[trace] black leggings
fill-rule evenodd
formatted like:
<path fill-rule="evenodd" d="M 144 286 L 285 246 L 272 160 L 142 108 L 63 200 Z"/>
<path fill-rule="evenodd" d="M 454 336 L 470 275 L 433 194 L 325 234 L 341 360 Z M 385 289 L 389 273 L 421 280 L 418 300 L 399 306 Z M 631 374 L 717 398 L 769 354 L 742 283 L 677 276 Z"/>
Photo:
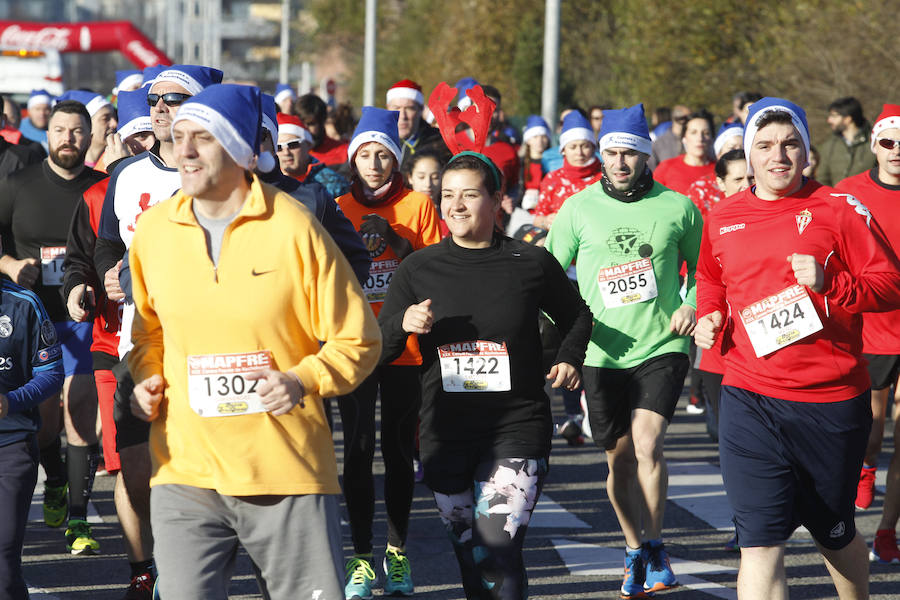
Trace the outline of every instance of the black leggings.
<path fill-rule="evenodd" d="M 381 390 L 381 447 L 385 468 L 384 494 L 388 526 L 388 544 L 402 548 L 406 540 L 415 482 L 414 478 L 413 459 L 419 407 L 421 402 L 420 367 L 387 365 L 379 367 L 351 394 L 338 399 L 343 428 L 344 451 L 343 490 L 348 513 L 355 554 L 368 554 L 372 552 L 372 529 L 374 517 L 375 491 L 372 469 L 375 445 L 375 408 L 379 385 Z"/>
<path fill-rule="evenodd" d="M 38 450 L 35 436 L 31 435 L 25 440 L 13 443 L 0 448 L 0 504 L 4 516 L 0 520 L 0 600 L 15 600 L 27 598 L 27 588 L 21 571 L 21 559 L 29 509 L 38 474 Z"/>

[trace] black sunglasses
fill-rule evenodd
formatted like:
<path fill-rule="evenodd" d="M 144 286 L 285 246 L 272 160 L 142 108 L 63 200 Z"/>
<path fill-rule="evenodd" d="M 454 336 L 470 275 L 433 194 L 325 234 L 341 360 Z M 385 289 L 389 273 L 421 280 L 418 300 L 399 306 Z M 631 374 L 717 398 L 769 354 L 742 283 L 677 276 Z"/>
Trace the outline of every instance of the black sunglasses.
<path fill-rule="evenodd" d="M 280 152 L 285 149 L 292 150 L 297 149 L 301 147 L 302 141 L 300 140 L 292 140 L 283 144 L 276 144 L 276 150 Z"/>
<path fill-rule="evenodd" d="M 174 92 L 169 92 L 171 93 L 159 94 L 148 93 L 147 98 L 147 102 L 149 106 L 153 107 L 162 99 L 165 105 L 171 107 L 178 106 L 191 97 L 191 94 L 187 94 Z"/>
<path fill-rule="evenodd" d="M 900 145 L 900 140 L 897 140 L 889 138 L 881 138 L 876 141 L 881 147 L 888 150 L 892 150 Z"/>

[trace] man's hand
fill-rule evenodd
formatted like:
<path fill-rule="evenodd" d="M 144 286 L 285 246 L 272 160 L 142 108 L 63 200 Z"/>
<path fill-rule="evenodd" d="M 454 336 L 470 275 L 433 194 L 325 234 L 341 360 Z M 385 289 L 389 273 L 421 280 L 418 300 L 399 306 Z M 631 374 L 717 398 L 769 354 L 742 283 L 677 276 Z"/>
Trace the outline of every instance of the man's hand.
<path fill-rule="evenodd" d="M 156 419 L 159 414 L 159 406 L 164 397 L 165 381 L 161 375 L 156 374 L 136 384 L 131 399 L 131 410 L 134 416 L 144 421 L 150 422 Z"/>
<path fill-rule="evenodd" d="M 581 384 L 581 378 L 576 368 L 570 364 L 563 362 L 552 365 L 550 372 L 546 375 L 546 379 L 552 381 L 551 388 L 558 388 L 563 387 L 571 391 L 577 389 Z"/>
<path fill-rule="evenodd" d="M 106 140 L 105 161 L 108 166 L 115 161 L 132 155 L 128 147 L 123 142 L 120 136 L 116 131 L 107 135 Z"/>
<path fill-rule="evenodd" d="M 250 373 L 245 376 L 250 381 L 262 381 L 257 388 L 257 393 L 261 396 L 262 403 L 266 410 L 275 416 L 285 415 L 299 403 L 302 409 L 305 405 L 302 400 L 305 391 L 299 378 L 293 374 L 269 369 Z"/>
<path fill-rule="evenodd" d="M 6 256 L 3 262 L 4 265 L 3 272 L 9 276 L 12 281 L 26 288 L 32 288 L 41 274 L 40 263 L 38 259 L 34 258 L 29 258 L 18 260 L 10 256 Z"/>
<path fill-rule="evenodd" d="M 402 329 L 408 333 L 422 334 L 426 334 L 430 332 L 433 324 L 433 313 L 431 309 L 431 299 L 427 299 L 422 302 L 408 307 L 403 317 L 402 324 Z"/>
<path fill-rule="evenodd" d="M 707 350 L 711 349 L 714 344 L 718 334 L 722 328 L 724 323 L 724 315 L 719 311 L 715 311 L 700 318 L 697 323 L 693 333 L 695 342 L 698 347 Z"/>
<path fill-rule="evenodd" d="M 798 284 L 806 286 L 816 293 L 820 293 L 824 287 L 824 269 L 818 264 L 813 256 L 795 253 L 787 257 L 787 261 L 791 263 L 794 275 Z"/>
<path fill-rule="evenodd" d="M 95 300 L 94 291 L 92 287 L 86 284 L 79 284 L 70 291 L 67 300 L 67 306 L 68 312 L 73 321 L 78 322 L 86 321 L 91 312 L 82 307 L 82 304 L 89 307 L 95 306 Z M 84 302 L 81 301 L 84 296 Z"/>
<path fill-rule="evenodd" d="M 0 419 L 4 418 L 8 415 L 9 407 L 9 402 L 7 396 L 3 394 L 0 394 Z"/>
<path fill-rule="evenodd" d="M 108 298 L 112 301 L 118 301 L 124 299 L 125 295 L 120 286 L 119 279 L 119 271 L 122 264 L 122 260 L 119 260 L 116 264 L 105 273 L 104 280 L 104 287 Z"/>
<path fill-rule="evenodd" d="M 674 312 L 671 318 L 670 325 L 670 331 L 682 336 L 687 336 L 692 334 L 696 325 L 696 313 L 695 309 L 687 305 L 683 305 Z"/>

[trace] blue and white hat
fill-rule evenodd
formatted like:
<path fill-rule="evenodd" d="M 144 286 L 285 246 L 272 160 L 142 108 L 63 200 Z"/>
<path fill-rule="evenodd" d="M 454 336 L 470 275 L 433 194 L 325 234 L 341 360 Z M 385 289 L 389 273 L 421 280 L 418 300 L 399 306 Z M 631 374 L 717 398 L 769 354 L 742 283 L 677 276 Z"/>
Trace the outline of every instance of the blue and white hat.
<path fill-rule="evenodd" d="M 523 143 L 536 136 L 543 135 L 550 137 L 550 130 L 548 125 L 544 119 L 538 115 L 530 115 L 527 120 L 524 128 L 522 137 Z"/>
<path fill-rule="evenodd" d="M 280 104 L 283 99 L 287 98 L 296 99 L 296 94 L 293 89 L 289 84 L 278 83 L 276 87 L 276 92 L 274 96 L 274 103 Z"/>
<path fill-rule="evenodd" d="M 154 77 L 153 85 L 164 82 L 169 82 L 177 84 L 184 88 L 192 95 L 196 95 L 205 88 L 211 85 L 221 83 L 223 78 L 223 71 L 209 67 L 194 65 L 184 65 L 180 64 L 167 67 Z"/>
<path fill-rule="evenodd" d="M 568 143 L 578 140 L 585 140 L 591 142 L 596 148 L 597 142 L 592 127 L 586 117 L 576 110 L 572 110 L 566 116 L 563 121 L 562 128 L 559 138 L 559 151 L 561 155 L 565 147 Z M 604 121 L 605 119 L 605 110 L 604 112 Z"/>
<path fill-rule="evenodd" d="M 480 84 L 473 78 L 467 77 L 459 80 L 454 86 L 458 91 L 458 101 L 457 106 L 462 111 L 466 110 L 472 103 L 472 100 L 467 96 L 466 91 Z"/>
<path fill-rule="evenodd" d="M 93 117 L 98 111 L 107 106 L 111 106 L 111 104 L 106 98 L 99 94 L 92 92 L 77 90 L 70 90 L 57 97 L 56 102 L 71 100 L 79 102 L 85 106 L 90 116 Z"/>
<path fill-rule="evenodd" d="M 274 144 L 277 143 L 279 127 L 277 117 L 278 112 L 276 107 L 277 97 L 265 93 L 261 93 L 261 104 L 262 112 L 261 125 L 270 132 Z"/>
<path fill-rule="evenodd" d="M 162 65 L 156 65 L 144 68 L 142 72 L 143 81 L 141 87 L 150 87 L 155 81 L 156 76 L 169 67 Z"/>
<path fill-rule="evenodd" d="M 123 140 L 130 136 L 140 132 L 152 131 L 152 127 L 150 115 L 150 108 L 147 102 L 147 93 L 145 89 L 140 88 L 132 91 L 120 91 L 117 97 L 118 107 L 118 118 L 119 122 L 118 133 Z"/>
<path fill-rule="evenodd" d="M 723 123 L 720 128 L 714 143 L 714 154 L 718 157 L 727 140 L 733 137 L 743 137 L 744 133 L 744 128 L 740 122 L 734 122 L 730 123 Z"/>
<path fill-rule="evenodd" d="M 141 71 L 137 70 L 118 70 L 115 72 L 116 76 L 116 84 L 112 91 L 113 95 L 118 95 L 119 90 L 123 88 L 129 89 L 135 89 L 139 87 L 143 84 L 143 75 Z"/>
<path fill-rule="evenodd" d="M 784 99 L 773 97 L 766 97 L 751 104 L 745 125 L 745 130 L 743 143 L 748 167 L 748 175 L 752 175 L 753 171 L 750 161 L 750 152 L 754 138 L 759 128 L 758 123 L 761 117 L 769 112 L 780 111 L 789 114 L 792 122 L 798 131 L 803 141 L 806 153 L 806 161 L 803 166 L 807 166 L 810 153 L 810 139 L 808 125 L 805 112 L 799 105 Z"/>
<path fill-rule="evenodd" d="M 621 109 L 604 110 L 601 130 L 599 134 L 599 150 L 602 151 L 607 148 L 614 147 L 620 147 L 629 148 L 648 155 L 652 152 L 652 144 L 642 103 L 633 106 Z"/>
<path fill-rule="evenodd" d="M 400 139 L 398 128 L 399 112 L 367 106 L 362 108 L 361 116 L 348 148 L 348 156 L 351 162 L 359 147 L 369 142 L 377 142 L 383 145 L 395 156 L 398 166 L 401 160 Z"/>
<path fill-rule="evenodd" d="M 173 122 L 172 126 L 183 120 L 189 120 L 205 128 L 221 144 L 232 159 L 240 166 L 248 169 L 252 166 L 254 157 L 259 152 L 261 121 L 261 92 L 257 87 L 237 84 L 212 84 L 187 100 L 179 107 Z"/>
<path fill-rule="evenodd" d="M 45 89 L 37 89 L 32 91 L 26 105 L 29 110 L 36 106 L 43 104 L 50 105 L 53 103 L 53 98 Z"/>

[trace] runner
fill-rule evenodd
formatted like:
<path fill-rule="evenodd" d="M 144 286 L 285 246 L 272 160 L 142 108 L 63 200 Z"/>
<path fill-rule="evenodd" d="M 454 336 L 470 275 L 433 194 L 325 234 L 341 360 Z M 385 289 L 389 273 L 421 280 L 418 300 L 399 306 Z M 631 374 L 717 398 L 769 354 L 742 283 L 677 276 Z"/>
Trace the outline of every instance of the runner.
<path fill-rule="evenodd" d="M 281 167 L 286 174 L 301 182 L 316 182 L 324 186 L 333 200 L 347 193 L 350 188 L 350 184 L 344 176 L 327 167 L 320 161 L 309 154 L 313 139 L 303 122 L 297 116 L 277 113 L 276 120 L 278 135 L 275 139 L 277 154 Z"/>
<path fill-rule="evenodd" d="M 708 174 L 693 182 L 689 187 L 686 194 L 698 208 L 704 218 L 709 210 L 725 197 L 719 181 L 720 178 L 725 177 L 725 172 L 720 172 L 718 161 L 714 172 Z M 743 127 L 736 123 L 724 123 L 720 129 L 713 146 L 715 156 L 717 161 L 723 157 L 727 153 L 743 147 Z"/>
<path fill-rule="evenodd" d="M 895 416 L 894 420 L 895 446 L 889 468 L 881 522 L 878 527 L 871 554 L 872 558 L 881 562 L 900 562 L 895 530 L 900 513 L 900 457 L 895 447 L 900 438 L 900 413 L 896 412 L 900 399 L 900 388 L 897 384 L 900 376 L 900 340 L 898 336 L 900 321 L 900 310 L 884 313 L 868 313 L 863 316 L 863 350 L 866 354 L 872 387 L 872 403 L 873 423 L 859 480 L 855 504 L 860 509 L 868 509 L 873 500 L 877 459 L 881 449 L 891 385 L 895 386 Z M 900 127 L 900 105 L 885 104 L 872 130 L 871 145 L 877 164 L 875 168 L 843 180 L 837 184 L 836 189 L 862 199 L 875 219 L 884 230 L 896 253 L 900 232 L 900 221 L 897 217 L 897 208 L 900 201 Z"/>
<path fill-rule="evenodd" d="M 698 269 L 700 318 L 695 335 L 699 347 L 707 349 L 721 336 L 727 365 L 721 393 L 720 444 L 722 474 L 733 513 L 742 555 L 737 589 L 741 599 L 784 599 L 788 594 L 784 563 L 785 542 L 800 523 L 809 530 L 822 553 L 840 599 L 868 598 L 868 564 L 865 543 L 855 528 L 853 501 L 871 422 L 869 377 L 863 362 L 860 313 L 900 308 L 900 264 L 867 208 L 852 195 L 840 193 L 801 176 L 809 153 L 809 132 L 803 109 L 780 98 L 765 98 L 751 105 L 743 144 L 756 185 L 722 203 L 708 215 Z"/>
<path fill-rule="evenodd" d="M 665 186 L 681 194 L 687 195 L 691 184 L 705 176 L 711 175 L 714 171 L 713 136 L 713 124 L 712 115 L 706 111 L 699 111 L 689 115 L 683 131 L 682 141 L 685 153 L 663 161 L 654 169 L 653 174 L 655 180 Z"/>
<path fill-rule="evenodd" d="M 381 392 L 381 448 L 385 466 L 385 502 L 388 524 L 387 548 L 384 560 L 385 594 L 412 595 L 414 587 L 405 548 L 414 484 L 413 449 L 421 392 L 419 384 L 421 358 L 414 336 L 405 352 L 390 364 L 380 366 L 352 394 L 338 398 L 344 434 L 344 461 L 343 484 L 355 555 L 347 562 L 345 594 L 346 600 L 370 598 L 377 578 L 372 567 L 372 527 L 375 505 L 374 479 L 372 469 L 375 445 L 375 409 L 379 388 Z M 426 195 L 407 189 L 399 171 L 400 147 L 397 125 L 398 112 L 365 106 L 348 150 L 351 159 L 352 191 L 338 199 L 341 208 L 361 234 L 372 259 L 369 276 L 363 288 L 372 309 L 378 314 L 397 266 L 413 252 L 441 240 L 435 206 Z"/>
<path fill-rule="evenodd" d="M 565 273 L 545 251 L 495 232 L 495 217 L 500 207 L 502 185 L 499 170 L 485 155 L 473 152 L 462 152 L 453 157 L 443 173 L 441 207 L 452 236 L 405 259 L 396 272 L 379 318 L 385 341 L 382 364 L 403 354 L 410 334 L 418 334 L 423 358 L 421 446 L 426 482 L 434 494 L 438 510 L 454 546 L 467 598 L 526 599 L 527 579 L 522 553 L 525 533 L 547 473 L 552 429 L 549 400 L 542 388 L 548 379 L 554 387 L 576 388 L 580 382 L 579 370 L 590 330 L 590 312 L 566 278 Z M 540 310 L 546 310 L 564 333 L 564 340 L 545 381 L 541 367 L 542 351 L 537 319 Z M 452 131 L 442 131 L 449 147 L 455 147 Z M 432 112 L 445 109 L 431 102 Z"/>
<path fill-rule="evenodd" d="M 21 121 L 19 128 L 25 137 L 42 145 L 45 151 L 48 151 L 47 138 L 47 133 L 48 121 L 52 103 L 54 99 L 46 90 L 41 89 L 32 91 L 26 104 L 28 116 Z"/>
<path fill-rule="evenodd" d="M 91 120 L 84 105 L 76 101 L 60 101 L 52 109 L 48 130 L 49 158 L 18 172 L 7 179 L 0 190 L 0 234 L 3 240 L 3 254 L 0 258 L 0 271 L 18 284 L 34 290 L 46 308 L 55 329 L 46 333 L 49 343 L 58 335 L 62 346 L 65 380 L 62 392 L 67 442 L 65 469 L 60 461 L 59 422 L 59 400 L 53 397 L 42 404 L 42 463 L 47 473 L 45 492 L 45 523 L 58 528 L 66 519 L 66 485 L 68 481 L 68 527 L 66 531 L 66 548 L 74 554 L 90 554 L 99 550 L 99 544 L 92 536 L 87 520 L 87 509 L 99 454 L 96 431 L 97 402 L 92 373 L 90 323 L 74 323 L 68 315 L 60 290 L 69 224 L 84 191 L 106 176 L 85 166 L 84 157 L 91 140 Z"/>
<path fill-rule="evenodd" d="M 566 267 L 577 256 L 576 270 L 581 291 L 596 319 L 585 362 L 584 385 L 590 426 L 594 443 L 605 451 L 609 467 L 607 491 L 625 537 L 625 575 L 620 594 L 628 598 L 677 586 L 662 538 L 668 476 L 663 448 L 666 429 L 673 415 L 689 365 L 687 336 L 693 331 L 695 307 L 694 268 L 700 241 L 702 224 L 699 212 L 688 199 L 654 182 L 646 164 L 652 147 L 642 105 L 605 111 L 599 144 L 604 167 L 602 180 L 569 198 L 562 206 L 550 230 L 545 247 Z M 687 264 L 687 299 L 680 298 L 679 268 L 683 259 Z"/>
<path fill-rule="evenodd" d="M 97 170 L 106 173 L 106 161 L 103 156 L 106 149 L 107 136 L 116 131 L 117 121 L 115 109 L 108 100 L 99 94 L 78 90 L 69 90 L 57 98 L 57 101 L 72 100 L 82 103 L 86 107 L 91 119 L 91 141 L 84 161 L 86 166 Z"/>

